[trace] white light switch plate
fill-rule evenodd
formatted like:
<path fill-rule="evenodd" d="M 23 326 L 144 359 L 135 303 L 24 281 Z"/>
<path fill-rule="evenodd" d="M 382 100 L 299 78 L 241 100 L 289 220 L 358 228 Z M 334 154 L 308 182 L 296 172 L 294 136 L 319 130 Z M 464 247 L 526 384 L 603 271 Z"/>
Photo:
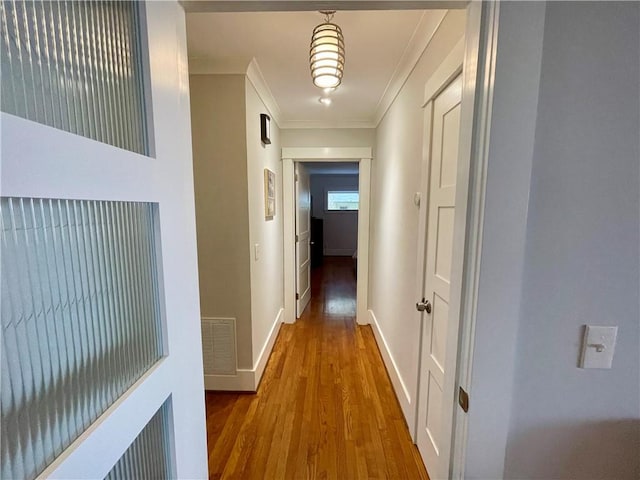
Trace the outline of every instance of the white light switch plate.
<path fill-rule="evenodd" d="M 256 261 L 258 261 L 260 257 L 260 246 L 257 242 L 254 246 L 254 257 Z"/>
<path fill-rule="evenodd" d="M 614 352 L 618 327 L 596 326 L 586 326 L 583 341 L 580 368 L 591 369 L 595 368 L 606 369 L 611 369 Z"/>

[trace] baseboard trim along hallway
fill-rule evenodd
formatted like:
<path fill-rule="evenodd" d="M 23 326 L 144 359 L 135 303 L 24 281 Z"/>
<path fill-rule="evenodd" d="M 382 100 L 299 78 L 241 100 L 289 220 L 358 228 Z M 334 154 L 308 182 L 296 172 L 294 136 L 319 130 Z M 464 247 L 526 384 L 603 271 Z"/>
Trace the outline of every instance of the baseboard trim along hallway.
<path fill-rule="evenodd" d="M 257 390 L 264 373 L 266 367 L 281 327 L 283 320 L 284 308 L 280 308 L 276 318 L 273 323 L 269 333 L 253 369 L 254 375 L 254 391 Z"/>
<path fill-rule="evenodd" d="M 411 397 L 389 349 L 385 338 L 379 326 L 376 316 L 372 310 L 368 310 L 371 325 L 376 341 L 384 362 L 388 374 L 394 387 L 398 400 L 405 417 L 408 421 L 410 425 L 413 425 L 415 414 L 415 410 L 412 404 Z"/>
<path fill-rule="evenodd" d="M 271 329 L 253 369 L 237 369 L 235 375 L 204 375 L 205 390 L 222 391 L 245 392 L 255 392 L 259 385 L 280 330 L 280 326 L 282 325 L 284 309 L 281 307 L 272 325 Z"/>

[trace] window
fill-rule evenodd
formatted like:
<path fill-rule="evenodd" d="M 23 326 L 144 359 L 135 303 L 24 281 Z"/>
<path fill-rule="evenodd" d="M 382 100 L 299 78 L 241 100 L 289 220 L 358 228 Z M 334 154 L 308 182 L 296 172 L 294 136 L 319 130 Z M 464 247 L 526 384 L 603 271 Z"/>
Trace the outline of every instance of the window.
<path fill-rule="evenodd" d="M 327 211 L 357 211 L 359 207 L 359 191 L 327 191 Z"/>
<path fill-rule="evenodd" d="M 0 413 L 0 478 L 32 479 L 36 477 L 164 355 L 156 246 L 155 205 L 150 203 L 40 199 L 2 197 L 0 201 L 0 242 L 2 250 L 0 274 L 1 306 Z"/>
<path fill-rule="evenodd" d="M 2 2 L 2 35 L 0 41 L 1 79 L 0 109 L 4 112 L 144 155 L 148 154 L 147 117 L 143 79 L 143 43 L 139 4 L 133 1 L 76 1 L 53 0 L 34 2 Z"/>
<path fill-rule="evenodd" d="M 172 409 L 171 400 L 168 399 L 151 419 L 108 474 L 104 480 L 133 479 L 131 478 L 164 479 L 175 478 L 172 459 L 173 445 L 171 439 L 171 418 Z"/>

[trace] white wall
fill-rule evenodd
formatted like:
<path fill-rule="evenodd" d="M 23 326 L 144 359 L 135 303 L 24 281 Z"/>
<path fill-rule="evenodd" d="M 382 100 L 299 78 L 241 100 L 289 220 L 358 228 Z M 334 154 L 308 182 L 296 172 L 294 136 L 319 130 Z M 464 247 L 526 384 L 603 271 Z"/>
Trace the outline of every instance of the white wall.
<path fill-rule="evenodd" d="M 351 129 L 282 129 L 281 134 L 282 147 L 373 147 L 375 144 L 375 129 L 367 129 L 363 128 Z"/>
<path fill-rule="evenodd" d="M 194 175 L 200 291 L 201 315 L 206 318 L 236 318 L 237 365 L 239 369 L 251 369 L 253 365 L 251 306 L 247 299 L 251 298 L 250 267 L 249 207 L 248 172 L 245 112 L 245 75 L 190 75 Z"/>
<path fill-rule="evenodd" d="M 498 41 L 492 112 L 480 265 L 471 384 L 469 388 L 470 406 L 468 417 L 468 441 L 465 478 L 473 479 L 502 478 L 512 399 L 516 352 L 516 345 L 530 179 L 535 131 L 544 23 L 545 6 L 543 2 L 502 2 L 500 6 Z"/>
<path fill-rule="evenodd" d="M 375 151 L 376 135 L 376 130 L 372 128 L 325 128 L 321 129 L 315 128 L 300 128 L 294 129 L 288 128 L 281 130 L 281 142 L 283 147 L 372 147 Z M 313 174 L 311 188 L 314 201 L 314 216 L 324 219 L 324 243 L 325 255 L 352 255 L 357 247 L 357 213 L 320 213 L 319 206 L 322 195 L 318 191 L 317 178 L 314 192 L 314 177 L 321 177 Z M 354 188 L 358 187 L 357 175 Z M 348 232 L 344 236 L 341 232 Z"/>
<path fill-rule="evenodd" d="M 282 178 L 280 152 L 280 131 L 273 117 L 271 123 L 271 145 L 262 145 L 260 130 L 260 113 L 270 114 L 249 75 L 239 74 L 191 75 L 192 122 L 199 265 L 202 316 L 206 318 L 236 318 L 237 376 L 207 375 L 206 388 L 229 390 L 256 390 L 280 326 L 284 301 L 283 278 Z M 276 173 L 276 214 L 273 219 L 265 220 L 264 191 L 264 171 L 265 167 Z"/>
<path fill-rule="evenodd" d="M 639 478 L 640 421 L 638 276 L 639 146 L 639 5 L 635 3 L 515 3 L 501 3 L 490 144 L 469 421 L 465 478 Z M 617 325 L 621 328 L 612 370 L 584 370 L 577 368 L 583 324 Z"/>
<path fill-rule="evenodd" d="M 250 259 L 251 275 L 251 320 L 254 369 L 257 364 L 262 363 L 262 369 L 272 349 L 267 346 L 269 340 L 273 341 L 282 320 L 281 313 L 284 303 L 283 215 L 282 168 L 279 128 L 272 117 L 270 131 L 271 145 L 263 145 L 261 141 L 260 128 L 260 113 L 270 113 L 250 80 L 246 78 L 245 82 L 246 102 L 246 133 L 248 204 L 249 232 L 249 251 L 244 253 Z M 276 212 L 273 219 L 265 220 L 264 191 L 264 171 L 265 167 L 276 173 Z M 259 246 L 259 259 L 255 255 L 255 244 Z M 262 372 L 258 372 L 258 381 Z"/>
<path fill-rule="evenodd" d="M 358 190 L 359 186 L 358 175 L 332 175 L 312 174 L 311 179 L 311 193 L 313 200 L 313 207 L 312 216 L 323 219 L 323 247 L 324 255 L 346 255 L 351 256 L 357 248 L 358 220 L 358 211 L 326 211 L 326 192 L 332 190 Z"/>
<path fill-rule="evenodd" d="M 547 3 L 543 55 L 531 185 L 514 394 L 505 469 L 507 478 L 587 478 L 640 479 L 640 367 L 639 256 L 640 72 L 640 3 Z M 612 370 L 584 370 L 577 367 L 584 324 L 619 326 L 618 339 Z"/>
<path fill-rule="evenodd" d="M 414 425 L 418 370 L 418 353 L 420 325 L 415 306 L 418 223 L 418 211 L 413 202 L 414 193 L 420 190 L 423 131 L 423 112 L 422 108 L 424 84 L 464 34 L 465 22 L 465 10 L 448 13 L 410 76 L 377 128 L 376 152 L 372 167 L 371 221 L 370 234 L 371 247 L 370 266 L 369 306 L 380 333 L 384 340 L 378 343 L 381 349 L 387 348 L 386 363 L 408 425 Z"/>

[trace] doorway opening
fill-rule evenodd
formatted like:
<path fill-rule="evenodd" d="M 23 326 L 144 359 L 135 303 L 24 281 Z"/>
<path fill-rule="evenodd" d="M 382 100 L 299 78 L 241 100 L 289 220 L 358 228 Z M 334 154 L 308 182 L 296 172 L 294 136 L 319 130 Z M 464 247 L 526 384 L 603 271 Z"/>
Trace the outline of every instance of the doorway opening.
<path fill-rule="evenodd" d="M 321 291 L 331 294 L 327 308 L 333 313 L 356 317 L 356 298 L 359 200 L 359 167 L 357 162 L 311 162 L 297 161 L 295 165 L 295 182 L 296 276 L 296 319 L 300 318 L 309 305 L 310 299 L 316 292 L 320 292 L 318 283 L 327 283 L 326 288 Z M 331 284 L 332 279 L 345 284 L 341 295 L 332 295 L 337 292 Z M 341 272 L 337 277 L 330 274 L 333 270 Z"/>
<path fill-rule="evenodd" d="M 354 200 L 357 192 L 356 247 L 353 252 L 353 243 L 334 244 L 327 249 L 324 240 L 327 236 L 323 233 L 322 258 L 327 253 L 340 254 L 334 256 L 350 256 L 354 265 L 357 279 L 356 298 L 356 320 L 358 324 L 368 324 L 367 310 L 369 232 L 369 215 L 371 147 L 316 148 L 312 147 L 282 148 L 283 163 L 284 283 L 284 323 L 294 323 L 304 310 L 311 296 L 311 251 L 318 248 L 315 242 L 311 246 L 311 186 L 307 181 L 310 167 L 314 171 L 332 168 L 355 172 L 357 167 L 357 190 L 353 188 L 355 178 L 348 179 L 348 187 L 326 189 L 326 184 L 319 184 L 314 199 L 315 213 L 320 214 L 318 209 L 323 208 L 323 216 L 343 215 L 332 219 L 338 222 L 330 228 L 339 228 L 340 221 L 348 223 L 353 228 L 353 215 L 348 213 L 350 208 L 354 208 Z M 353 242 L 353 238 L 348 238 L 340 240 Z M 331 207 L 334 211 L 326 210 Z"/>

